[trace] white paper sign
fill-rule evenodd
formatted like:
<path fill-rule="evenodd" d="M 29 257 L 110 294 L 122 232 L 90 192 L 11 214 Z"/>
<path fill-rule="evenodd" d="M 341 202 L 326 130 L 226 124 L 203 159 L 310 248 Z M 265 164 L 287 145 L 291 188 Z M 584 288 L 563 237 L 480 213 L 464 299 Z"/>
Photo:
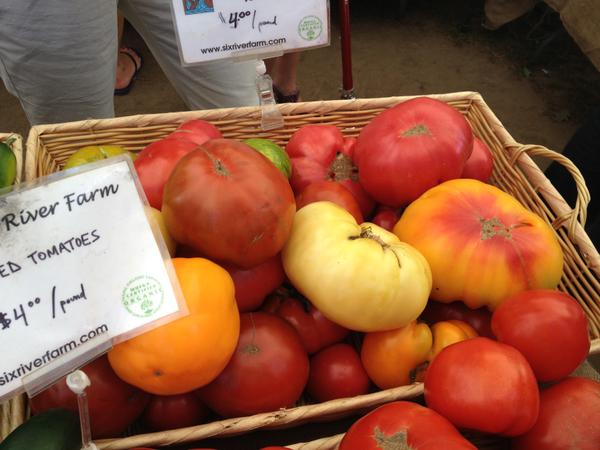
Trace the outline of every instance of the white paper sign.
<path fill-rule="evenodd" d="M 181 60 L 184 65 L 251 55 L 265 55 L 328 45 L 330 38 L 328 0 L 172 0 L 172 7 L 178 38 Z"/>
<path fill-rule="evenodd" d="M 129 157 L 118 157 L 99 164 L 89 165 L 80 173 L 50 176 L 42 184 L 0 197 L 0 400 L 22 391 L 22 379 L 60 358 L 67 358 L 70 352 L 94 339 L 107 341 L 108 336 L 115 342 L 143 332 L 149 324 L 163 323 L 186 313 L 178 285 L 170 261 L 164 258 L 153 231 L 147 219 L 145 207 Z"/>

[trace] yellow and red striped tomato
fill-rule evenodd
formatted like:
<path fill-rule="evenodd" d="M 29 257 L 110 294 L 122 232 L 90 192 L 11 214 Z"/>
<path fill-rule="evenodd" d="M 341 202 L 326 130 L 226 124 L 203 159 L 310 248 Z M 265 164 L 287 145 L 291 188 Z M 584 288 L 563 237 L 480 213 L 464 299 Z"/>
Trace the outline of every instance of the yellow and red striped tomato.
<path fill-rule="evenodd" d="M 461 300 L 472 309 L 486 305 L 492 310 L 510 296 L 527 289 L 546 288 L 556 288 L 562 274 L 563 254 L 556 236 L 551 227 L 537 215 L 523 207 L 515 198 L 493 186 L 472 179 L 458 179 L 445 182 L 429 190 L 407 208 L 393 230 L 400 239 L 417 249 L 425 256 L 431 268 L 433 281 L 431 298 L 446 303 Z"/>

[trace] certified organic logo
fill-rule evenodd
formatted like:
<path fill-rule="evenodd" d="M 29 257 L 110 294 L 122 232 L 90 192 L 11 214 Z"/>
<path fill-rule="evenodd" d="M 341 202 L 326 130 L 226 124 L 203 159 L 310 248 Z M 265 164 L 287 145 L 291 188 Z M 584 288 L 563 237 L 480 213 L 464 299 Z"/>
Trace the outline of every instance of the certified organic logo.
<path fill-rule="evenodd" d="M 154 278 L 149 276 L 138 276 L 127 283 L 122 295 L 122 302 L 128 312 L 137 317 L 150 317 L 159 310 L 164 298 L 164 293 L 161 283 Z"/>
<path fill-rule="evenodd" d="M 321 19 L 315 16 L 311 15 L 303 18 L 299 23 L 298 28 L 298 32 L 301 37 L 307 41 L 311 41 L 317 39 L 321 35 L 323 27 Z"/>

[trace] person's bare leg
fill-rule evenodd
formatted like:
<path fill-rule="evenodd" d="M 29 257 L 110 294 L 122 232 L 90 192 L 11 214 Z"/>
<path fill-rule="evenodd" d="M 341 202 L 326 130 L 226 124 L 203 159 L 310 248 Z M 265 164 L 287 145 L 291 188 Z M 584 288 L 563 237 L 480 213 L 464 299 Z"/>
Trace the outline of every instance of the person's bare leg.
<path fill-rule="evenodd" d="M 283 96 L 293 96 L 299 94 L 299 89 L 297 83 L 297 72 L 300 60 L 300 52 L 295 52 L 291 53 L 287 53 L 280 57 L 273 78 L 274 85 L 275 85 Z"/>
<path fill-rule="evenodd" d="M 140 66 L 141 61 L 138 54 L 130 49 L 122 46 L 122 41 L 124 26 L 124 16 L 118 12 L 117 22 L 118 40 L 118 51 L 115 86 L 115 89 L 124 89 L 131 81 L 136 72 L 136 68 Z"/>

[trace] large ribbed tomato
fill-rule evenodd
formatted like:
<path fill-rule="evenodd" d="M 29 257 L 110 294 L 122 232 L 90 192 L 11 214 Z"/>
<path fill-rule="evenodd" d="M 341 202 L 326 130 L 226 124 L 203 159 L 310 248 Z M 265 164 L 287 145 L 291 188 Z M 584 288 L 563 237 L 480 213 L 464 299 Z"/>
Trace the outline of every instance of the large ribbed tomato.
<path fill-rule="evenodd" d="M 397 105 L 379 114 L 360 132 L 354 151 L 354 159 L 358 167 L 359 179 L 362 186 L 377 202 L 394 207 L 406 205 L 417 198 L 428 189 L 444 181 L 460 177 L 464 166 L 473 149 L 473 133 L 466 119 L 455 109 L 443 102 L 425 97 L 420 97 Z"/>
<path fill-rule="evenodd" d="M 176 258 L 172 260 L 190 315 L 175 320 L 117 345 L 107 354 L 113 369 L 121 379 L 150 393 L 161 395 L 173 395 L 191 391 L 207 384 L 217 377 L 227 364 L 236 347 L 239 334 L 239 315 L 234 295 L 234 285 L 230 276 L 223 268 L 208 260 L 201 258 Z"/>
<path fill-rule="evenodd" d="M 429 190 L 405 209 L 401 218 L 394 228 L 394 233 L 403 241 L 418 249 L 430 263 L 433 279 L 432 299 L 447 303 L 460 300 L 473 309 L 486 305 L 492 310 L 510 296 L 525 289 L 546 288 L 556 288 L 562 274 L 563 256 L 558 240 L 552 228 L 537 215 L 523 207 L 515 198 L 495 187 L 479 181 L 470 179 L 459 179 L 446 182 Z"/>
<path fill-rule="evenodd" d="M 416 403 L 404 401 L 396 401 L 379 407 L 364 416 L 354 423 L 345 435 L 340 444 L 339 450 L 474 450 L 477 448 L 466 440 L 450 422 L 434 411 Z"/>
<path fill-rule="evenodd" d="M 393 234 L 371 223 L 357 224 L 352 215 L 341 207 L 331 202 L 321 201 L 306 205 L 297 212 L 291 234 L 282 252 L 282 261 L 288 278 L 295 288 L 329 319 L 346 328 L 358 331 L 381 331 L 402 327 L 418 317 L 425 307 L 431 288 L 431 273 L 425 258 L 411 246 L 402 242 Z"/>
<path fill-rule="evenodd" d="M 290 232 L 295 211 L 295 199 L 291 188 L 285 176 L 265 157 L 247 145 L 231 139 L 211 139 L 181 159 L 173 171 L 165 187 L 162 210 L 168 230 L 177 242 L 193 247 L 208 258 L 233 264 L 243 268 L 253 267 L 276 255 L 282 248 Z"/>

